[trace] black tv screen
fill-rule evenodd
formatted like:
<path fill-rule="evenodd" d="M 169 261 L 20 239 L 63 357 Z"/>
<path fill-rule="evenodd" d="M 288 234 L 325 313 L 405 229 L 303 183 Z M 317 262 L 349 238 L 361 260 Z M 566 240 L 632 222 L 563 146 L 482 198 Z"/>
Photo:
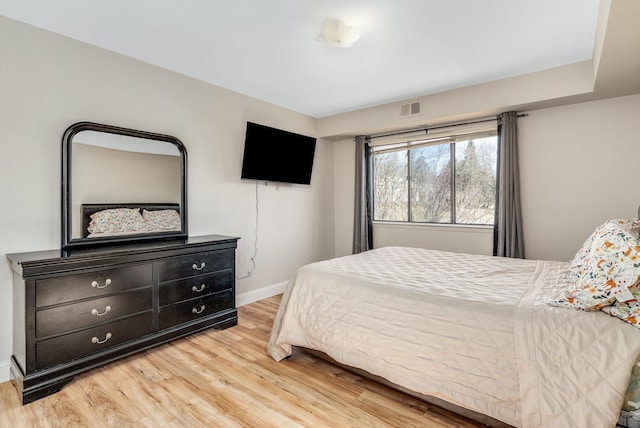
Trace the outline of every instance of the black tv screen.
<path fill-rule="evenodd" d="M 270 181 L 285 183 L 310 184 L 316 142 L 315 138 L 310 137 L 254 123 L 247 122 L 241 178 L 249 180 Z"/>

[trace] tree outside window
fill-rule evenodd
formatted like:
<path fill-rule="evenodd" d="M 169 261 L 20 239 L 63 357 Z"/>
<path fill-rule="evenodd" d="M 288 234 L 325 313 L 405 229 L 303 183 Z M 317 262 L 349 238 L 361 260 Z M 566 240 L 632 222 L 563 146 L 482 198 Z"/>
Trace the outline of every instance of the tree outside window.
<path fill-rule="evenodd" d="M 374 220 L 422 223 L 473 224 L 494 224 L 497 152 L 497 136 L 486 136 L 465 140 L 458 137 L 457 141 L 411 147 L 401 150 L 372 153 L 373 173 L 373 188 Z"/>

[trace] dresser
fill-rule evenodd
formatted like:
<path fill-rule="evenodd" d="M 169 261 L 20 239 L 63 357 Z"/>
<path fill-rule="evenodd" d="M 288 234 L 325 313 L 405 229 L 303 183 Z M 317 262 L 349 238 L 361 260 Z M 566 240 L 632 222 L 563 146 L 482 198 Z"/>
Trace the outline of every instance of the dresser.
<path fill-rule="evenodd" d="M 235 251 L 239 238 L 219 235 L 210 235 L 162 241 L 63 251 L 57 250 L 8 254 L 14 274 L 13 287 L 13 354 L 11 360 L 11 377 L 25 404 L 56 392 L 79 374 L 126 356 L 208 328 L 222 329 L 236 325 L 238 320 L 235 302 Z"/>

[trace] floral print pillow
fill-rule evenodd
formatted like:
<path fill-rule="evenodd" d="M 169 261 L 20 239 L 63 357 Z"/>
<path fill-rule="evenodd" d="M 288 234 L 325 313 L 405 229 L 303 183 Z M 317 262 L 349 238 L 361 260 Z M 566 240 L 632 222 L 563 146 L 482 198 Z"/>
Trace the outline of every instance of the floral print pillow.
<path fill-rule="evenodd" d="M 635 290 L 632 294 L 634 299 L 624 302 L 615 301 L 612 305 L 602 308 L 602 311 L 608 314 L 619 318 L 629 323 L 638 328 L 640 328 L 640 290 Z"/>
<path fill-rule="evenodd" d="M 115 208 L 96 212 L 90 216 L 91 220 L 87 229 L 91 234 L 108 233 L 118 233 L 138 231 L 142 232 L 146 230 L 146 225 L 141 214 L 139 209 L 121 208 Z"/>
<path fill-rule="evenodd" d="M 591 249 L 591 247 L 596 235 L 604 225 L 602 225 L 595 230 L 588 238 L 583 244 L 574 257 L 570 262 L 568 278 L 573 281 L 579 280 L 580 275 L 580 271 L 584 263 L 585 258 L 589 256 Z"/>
<path fill-rule="evenodd" d="M 181 221 L 179 213 L 173 209 L 157 210 L 150 211 L 145 209 L 143 212 L 143 218 L 147 226 L 147 231 L 177 231 L 181 230 Z"/>
<path fill-rule="evenodd" d="M 633 299 L 632 294 L 640 278 L 640 222 L 636 219 L 629 220 L 623 219 L 613 219 L 598 227 L 576 255 L 570 264 L 570 270 L 569 277 L 573 282 L 563 297 L 550 303 L 554 305 L 589 310 L 596 310 L 611 305 L 617 300 L 622 302 Z"/>

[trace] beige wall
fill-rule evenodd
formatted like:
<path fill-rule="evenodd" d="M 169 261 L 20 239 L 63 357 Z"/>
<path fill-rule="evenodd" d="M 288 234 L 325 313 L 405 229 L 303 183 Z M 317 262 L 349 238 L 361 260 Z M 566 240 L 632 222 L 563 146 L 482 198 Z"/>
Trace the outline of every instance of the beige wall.
<path fill-rule="evenodd" d="M 640 132 L 640 95 L 635 95 L 532 111 L 518 121 L 525 250 L 526 258 L 538 259 L 569 260 L 596 226 L 610 218 L 635 218 L 640 199 L 640 192 L 637 179 L 640 150 L 638 139 Z M 407 245 L 453 251 L 491 254 L 492 232 L 486 229 L 439 226 L 387 225 L 374 225 L 374 245 L 378 247 L 388 245 Z M 351 253 L 351 239 L 353 203 L 354 146 L 351 138 L 336 142 L 335 151 L 335 225 L 335 254 L 340 255 Z"/>
<path fill-rule="evenodd" d="M 8 378 L 8 363 L 12 349 L 12 275 L 4 254 L 9 253 L 60 248 L 60 223 L 61 141 L 64 130 L 73 123 L 85 120 L 172 135 L 180 139 L 188 150 L 188 207 L 190 235 L 219 234 L 241 237 L 237 253 L 237 276 L 245 276 L 251 265 L 256 235 L 256 189 L 259 207 L 256 268 L 251 277 L 237 280 L 238 300 L 242 303 L 259 297 L 262 287 L 279 286 L 301 265 L 333 256 L 333 219 L 323 213 L 333 211 L 333 148 L 331 143 L 318 141 L 311 186 L 266 186 L 240 180 L 245 123 L 252 121 L 308 135 L 317 135 L 315 119 L 113 53 L 0 17 L 0 180 L 0 381 Z"/>
<path fill-rule="evenodd" d="M 584 61 L 555 68 L 462 88 L 368 108 L 319 119 L 318 124 L 318 135 L 328 137 L 335 137 L 382 133 L 394 130 L 416 128 L 495 115 L 505 111 L 522 110 L 532 105 L 555 105 L 571 103 L 580 98 L 587 98 L 593 96 L 593 61 Z M 417 115 L 401 116 L 401 106 L 409 102 L 421 102 L 422 111 Z"/>
<path fill-rule="evenodd" d="M 524 232 L 526 258 L 569 260 L 596 226 L 611 218 L 629 218 L 636 217 L 640 199 L 640 190 L 638 176 L 640 121 L 640 95 L 636 95 L 529 112 L 529 116 L 519 120 L 520 152 Z"/>

